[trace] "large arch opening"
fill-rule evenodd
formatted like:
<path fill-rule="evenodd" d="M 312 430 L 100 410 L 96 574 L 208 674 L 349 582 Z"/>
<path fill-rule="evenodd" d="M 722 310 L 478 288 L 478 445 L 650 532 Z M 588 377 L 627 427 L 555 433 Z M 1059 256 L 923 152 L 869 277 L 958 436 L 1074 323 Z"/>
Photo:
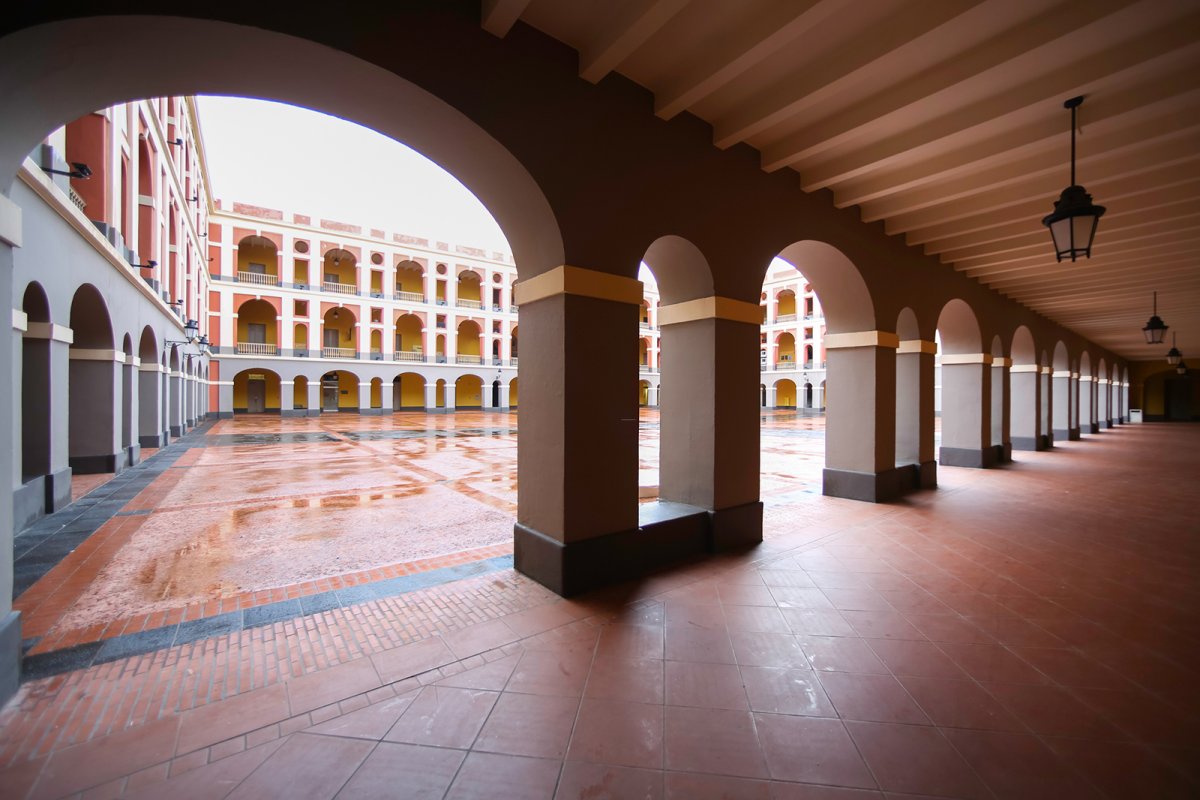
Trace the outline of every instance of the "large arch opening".
<path fill-rule="evenodd" d="M 406 313 L 396 317 L 395 326 L 394 359 L 400 361 L 424 362 L 425 358 L 424 347 L 424 322 L 421 316 L 410 313 Z"/>
<path fill-rule="evenodd" d="M 321 382 L 322 393 L 321 412 L 327 412 L 350 411 L 359 409 L 359 379 L 357 375 L 345 370 L 335 370 L 323 374 Z"/>
<path fill-rule="evenodd" d="M 995 464 L 995 452 L 991 446 L 991 354 L 983 350 L 981 330 L 974 311 L 965 301 L 955 298 L 943 305 L 937 321 L 937 333 L 940 344 L 941 426 L 939 462 L 943 466 L 988 467 Z"/>
<path fill-rule="evenodd" d="M 233 379 L 233 405 L 235 414 L 256 414 L 279 413 L 281 408 L 281 379 L 279 374 L 271 370 L 260 368 L 253 368 L 238 372 Z"/>
<path fill-rule="evenodd" d="M 236 328 L 237 344 L 237 352 L 244 355 L 275 356 L 279 354 L 279 321 L 278 310 L 275 304 L 263 299 L 252 299 L 244 302 L 238 307 Z"/>
<path fill-rule="evenodd" d="M 70 360 L 68 385 L 69 409 L 68 439 L 71 469 L 75 474 L 99 474 L 120 472 L 126 465 L 123 450 L 120 444 L 120 411 L 121 389 L 119 351 L 115 350 L 114 334 L 106 302 L 98 288 L 86 283 L 77 290 L 71 304 L 70 321 L 73 337 L 69 353 Z"/>
<path fill-rule="evenodd" d="M 277 243 L 267 236 L 249 235 L 241 239 L 237 244 L 236 277 L 239 282 L 257 285 L 275 286 L 279 284 L 279 271 L 280 255 Z"/>
<path fill-rule="evenodd" d="M 424 270 L 421 264 L 411 260 L 402 260 L 395 265 L 395 299 L 408 302 L 425 303 Z"/>
<path fill-rule="evenodd" d="M 481 348 L 482 330 L 479 324 L 471 319 L 460 322 L 456 331 L 456 363 L 460 364 L 477 365 L 482 364 Z"/>
<path fill-rule="evenodd" d="M 423 376 L 417 373 L 405 372 L 393 379 L 393 411 L 418 411 L 425 409 L 425 380 Z"/>
<path fill-rule="evenodd" d="M 44 289 L 38 283 L 30 283 L 25 290 L 21 307 L 27 318 L 27 328 L 22 340 L 21 383 L 21 444 L 20 476 L 22 483 L 37 479 L 50 473 L 52 440 L 51 415 L 51 400 L 52 378 L 51 370 L 50 305 Z"/>
<path fill-rule="evenodd" d="M 326 358 L 357 359 L 358 320 L 351 308 L 322 303 L 330 307 L 325 310 L 322 319 L 322 357 Z"/>
<path fill-rule="evenodd" d="M 483 383 L 481 377 L 471 374 L 459 376 L 456 380 L 454 385 L 455 397 L 454 408 L 473 409 L 482 409 L 482 397 Z"/>

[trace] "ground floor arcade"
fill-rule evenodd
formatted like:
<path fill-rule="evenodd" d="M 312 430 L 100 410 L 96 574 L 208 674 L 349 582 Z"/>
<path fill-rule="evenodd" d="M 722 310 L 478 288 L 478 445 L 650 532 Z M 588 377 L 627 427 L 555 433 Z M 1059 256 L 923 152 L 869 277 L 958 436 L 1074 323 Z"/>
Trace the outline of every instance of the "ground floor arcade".
<path fill-rule="evenodd" d="M 264 621 L 26 685 L 0 718 L 3 786 L 14 797 L 61 797 L 85 791 L 111 796 L 252 796 L 263 791 L 301 797 L 361 796 L 402 784 L 436 796 L 637 797 L 818 797 L 836 787 L 845 798 L 916 795 L 946 797 L 1192 797 L 1200 790 L 1197 676 L 1190 655 L 1197 643 L 1194 487 L 1200 431 L 1195 425 L 1132 425 L 1033 454 L 999 470 L 943 469 L 940 491 L 912 495 L 903 504 L 871 505 L 830 498 L 803 480 L 764 485 L 764 542 L 750 552 L 682 566 L 612 589 L 564 600 L 504 566 L 395 595 L 369 597 L 294 620 Z M 1127 466 L 1158 462 L 1156 503 L 1145 505 L 1143 476 Z M 818 432 L 800 427 L 788 438 L 812 442 Z"/>

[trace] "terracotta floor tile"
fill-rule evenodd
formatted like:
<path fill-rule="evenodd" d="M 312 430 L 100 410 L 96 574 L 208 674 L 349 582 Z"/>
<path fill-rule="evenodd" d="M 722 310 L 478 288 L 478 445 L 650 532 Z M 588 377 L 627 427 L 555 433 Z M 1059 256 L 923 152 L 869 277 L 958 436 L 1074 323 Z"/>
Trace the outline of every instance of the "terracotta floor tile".
<path fill-rule="evenodd" d="M 661 769 L 663 765 L 663 707 L 659 705 L 641 704 L 609 700 L 583 699 L 567 753 L 567 761 L 579 761 L 628 767 Z"/>
<path fill-rule="evenodd" d="M 504 620 L 493 620 L 483 623 L 479 623 L 443 636 L 443 641 L 455 656 L 460 659 L 516 641 L 519 637 L 505 624 Z"/>
<path fill-rule="evenodd" d="M 793 632 L 786 622 L 780 609 L 776 608 L 772 602 L 772 607 L 756 606 L 725 606 L 726 625 L 729 631 L 739 631 L 773 633 L 789 633 Z"/>
<path fill-rule="evenodd" d="M 455 661 L 455 657 L 440 638 L 433 638 L 390 649 L 370 657 L 382 682 L 394 682 Z"/>
<path fill-rule="evenodd" d="M 580 703 L 576 698 L 510 693 L 503 693 L 497 701 L 473 746 L 473 750 L 507 754 L 561 759 L 565 756 L 568 742 Z"/>
<path fill-rule="evenodd" d="M 1130 682 L 1103 664 L 1071 650 L 1034 647 L 1011 647 L 1015 653 L 1059 684 L 1080 687 L 1122 690 L 1131 690 L 1135 688 Z"/>
<path fill-rule="evenodd" d="M 500 691 L 505 688 L 520 658 L 520 655 L 511 655 L 483 665 L 468 669 L 438 681 L 439 685 L 452 686 L 462 688 L 495 691 Z"/>
<path fill-rule="evenodd" d="M 299 714 L 379 687 L 382 683 L 371 658 L 359 658 L 314 673 L 289 680 L 286 685 L 292 714 Z"/>
<path fill-rule="evenodd" d="M 756 607 L 760 606 L 775 607 L 775 599 L 765 585 L 734 585 L 718 586 L 720 598 L 727 613 L 730 606 L 735 607 L 741 606 Z"/>
<path fill-rule="evenodd" d="M 375 748 L 337 795 L 342 800 L 391 800 L 399 795 L 416 800 L 440 800 L 446 792 L 467 755 L 464 751 L 384 742 Z"/>
<path fill-rule="evenodd" d="M 376 703 L 313 726 L 306 729 L 306 733 L 367 739 L 377 741 L 382 739 L 394 725 L 416 697 L 416 693 L 412 692 Z"/>
<path fill-rule="evenodd" d="M 734 665 L 668 661 L 665 664 L 665 700 L 668 705 L 743 710 L 749 707 L 738 667 Z"/>
<path fill-rule="evenodd" d="M 224 797 L 250 775 L 285 743 L 284 738 L 273 741 L 214 762 L 178 777 L 127 790 L 126 800 L 161 800 L 166 797 L 172 800 L 213 800 Z"/>
<path fill-rule="evenodd" d="M 876 675 L 836 672 L 819 672 L 820 682 L 841 717 L 847 719 L 881 722 L 920 724 L 931 724 L 927 716 L 913 700 L 905 688 L 890 675 Z"/>
<path fill-rule="evenodd" d="M 841 615 L 854 629 L 858 636 L 866 638 L 899 639 L 925 641 L 926 637 L 921 633 L 904 617 L 897 611 L 863 611 L 843 610 Z"/>
<path fill-rule="evenodd" d="M 1036 733 L 1049 736 L 1062 736 L 1087 739 L 1124 740 L 1129 736 L 1106 720 L 1097 712 L 1080 701 L 1063 688 L 1051 685 L 1033 685 L 984 683 L 984 688 L 995 697 L 1010 711 Z"/>
<path fill-rule="evenodd" d="M 728 631 L 723 626 L 717 629 L 683 626 L 668 626 L 664 628 L 665 642 L 665 657 L 670 660 L 687 661 L 698 661 L 729 664 L 736 663 Z"/>
<path fill-rule="evenodd" d="M 898 640 L 869 640 L 867 643 L 890 671 L 896 675 L 910 675 L 915 676 L 964 679 L 969 676 L 935 644 L 929 642 Z"/>
<path fill-rule="evenodd" d="M 184 712 L 181 716 L 177 753 L 187 753 L 216 743 L 281 720 L 290 716 L 286 687 L 281 684 L 277 684 Z"/>
<path fill-rule="evenodd" d="M 794 669 L 808 667 L 809 663 L 801 646 L 799 638 L 788 633 L 733 632 L 729 635 L 732 642 L 737 663 L 743 666 L 778 667 Z"/>
<path fill-rule="evenodd" d="M 1066 642 L 1033 622 L 1014 615 L 984 615 L 967 617 L 971 622 L 1003 644 L 1015 647 L 1043 647 L 1060 648 L 1068 646 Z"/>
<path fill-rule="evenodd" d="M 831 787 L 792 783 L 772 782 L 770 786 L 770 800 L 884 800 L 884 795 L 877 791 L 836 787 Z M 909 795 L 902 798 L 897 795 L 894 800 L 924 800 L 910 795 Z M 887 800 L 893 800 L 893 796 L 888 796 Z"/>
<path fill-rule="evenodd" d="M 522 655 L 507 684 L 508 691 L 536 694 L 578 697 L 582 695 L 593 656 L 591 649 L 561 648 L 547 651 L 529 650 Z"/>
<path fill-rule="evenodd" d="M 561 761 L 482 753 L 471 753 L 466 759 L 446 796 L 446 800 L 494 800 L 501 797 L 511 800 L 551 800 L 554 794 Z"/>
<path fill-rule="evenodd" d="M 769 586 L 770 591 L 778 606 L 782 608 L 834 609 L 834 605 L 822 590 L 815 588 L 789 586 Z"/>
<path fill-rule="evenodd" d="M 944 727 L 956 727 L 1015 732 L 1028 732 L 1024 725 L 981 687 L 976 682 L 923 677 L 899 676 L 898 679 L 936 725 Z"/>
<path fill-rule="evenodd" d="M 661 800 L 664 796 L 662 771 L 649 770 L 573 761 L 569 761 L 564 764 L 554 800 L 655 800 Z"/>
<path fill-rule="evenodd" d="M 959 643 L 941 643 L 940 648 L 971 676 L 980 681 L 1034 684 L 1048 683 L 1049 679 L 1041 672 L 1007 648 L 997 645 L 965 644 Z"/>
<path fill-rule="evenodd" d="M 1082 800 L 1101 797 L 1087 781 L 1047 748 L 1035 736 L 987 731 L 945 730 L 945 735 L 999 800 L 1058 800 L 1063 797 Z"/>
<path fill-rule="evenodd" d="M 907 614 L 909 621 L 930 640 L 935 642 L 996 644 L 994 638 L 965 618 L 948 615 Z"/>
<path fill-rule="evenodd" d="M 1105 796 L 1117 800 L 1193 800 L 1200 792 L 1200 788 L 1143 747 L 1133 743 L 1099 742 L 1075 739 L 1045 738 L 1045 742 L 1053 751 L 1085 777 Z"/>
<path fill-rule="evenodd" d="M 988 797 L 989 793 L 968 765 L 936 728 L 921 726 L 891 725 L 866 722 L 845 722 L 846 727 L 883 790 L 923 795 L 936 795 L 968 799 Z"/>
<path fill-rule="evenodd" d="M 827 696 L 815 672 L 810 669 L 797 670 L 776 668 L 752 667 L 741 667 L 742 680 L 752 711 L 794 715 L 836 717 L 836 711 Z"/>
<path fill-rule="evenodd" d="M 888 671 L 864 640 L 853 638 L 808 636 L 799 638 L 801 645 L 813 668 L 817 670 L 855 672 L 886 674 Z"/>
<path fill-rule="evenodd" d="M 685 708 L 666 706 L 664 731 L 665 767 L 670 770 L 707 773 L 734 777 L 769 778 L 766 762 L 756 734 L 754 720 L 749 712 L 706 708 Z"/>
<path fill-rule="evenodd" d="M 664 655 L 664 634 L 661 626 L 611 624 L 602 629 L 597 647 L 597 655 L 619 656 L 633 658 L 651 658 L 662 659 Z"/>
<path fill-rule="evenodd" d="M 755 714 L 755 721 L 771 775 L 773 779 L 863 788 L 876 788 L 875 781 L 840 720 L 763 714 Z"/>
<path fill-rule="evenodd" d="M 586 698 L 617 700 L 629 702 L 662 704 L 664 700 L 664 662 L 652 659 L 631 659 L 597 656 L 592 665 L 584 694 Z"/>
<path fill-rule="evenodd" d="M 367 741 L 295 734 L 290 738 L 229 795 L 230 800 L 284 796 L 298 800 L 324 800 L 333 796 L 354 773 L 376 745 Z"/>
<path fill-rule="evenodd" d="M 793 633 L 803 635 L 826 636 L 857 636 L 852 626 L 845 619 L 839 611 L 832 609 L 781 608 L 780 612 Z"/>
<path fill-rule="evenodd" d="M 664 625 L 691 628 L 700 628 L 721 631 L 725 629 L 724 607 L 718 604 L 704 605 L 686 602 L 679 600 L 668 600 L 664 602 L 665 612 Z"/>
<path fill-rule="evenodd" d="M 850 589 L 822 589 L 824 593 L 838 610 L 879 611 L 890 611 L 895 610 L 880 593 L 870 588 Z"/>
<path fill-rule="evenodd" d="M 497 693 L 437 686 L 425 686 L 385 737 L 388 741 L 444 747 L 470 748 L 498 697 Z"/>
<path fill-rule="evenodd" d="M 665 797 L 669 800 L 727 800 L 732 797 L 741 800 L 769 800 L 770 786 L 768 781 L 743 778 L 736 778 L 678 772 L 666 772 L 665 777 Z"/>
<path fill-rule="evenodd" d="M 106 737 L 83 743 L 57 751 L 46 762 L 31 797 L 36 798 L 58 798 L 113 780 L 170 758 L 174 754 L 180 721 L 177 715 L 112 734 Z"/>

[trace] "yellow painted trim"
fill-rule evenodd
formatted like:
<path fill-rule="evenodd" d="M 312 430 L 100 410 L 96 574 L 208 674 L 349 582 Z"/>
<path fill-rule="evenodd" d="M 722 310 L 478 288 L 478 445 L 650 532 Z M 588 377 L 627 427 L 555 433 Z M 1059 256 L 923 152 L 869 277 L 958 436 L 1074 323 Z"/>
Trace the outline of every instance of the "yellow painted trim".
<path fill-rule="evenodd" d="M 640 281 L 620 276 L 567 265 L 564 265 L 514 285 L 514 301 L 520 306 L 558 295 L 568 294 L 637 305 L 642 301 L 643 286 Z"/>
<path fill-rule="evenodd" d="M 756 303 L 750 303 L 720 296 L 710 296 L 659 307 L 658 321 L 659 327 L 704 319 L 720 319 L 756 325 L 760 325 L 762 320 L 762 307 Z"/>
<path fill-rule="evenodd" d="M 167 370 L 162 365 L 154 362 L 139 363 L 139 371 L 152 372 L 164 372 Z"/>
<path fill-rule="evenodd" d="M 998 357 L 993 357 L 992 365 L 993 367 L 1012 368 L 1012 361 L 1010 358 Z"/>
<path fill-rule="evenodd" d="M 27 331 L 28 327 L 28 315 L 23 311 L 16 309 L 12 309 L 12 328 L 23 333 Z"/>
<path fill-rule="evenodd" d="M 126 357 L 125 362 L 128 366 L 129 365 L 136 367 L 140 367 L 141 363 L 140 357 L 130 355 Z"/>
<path fill-rule="evenodd" d="M 68 344 L 73 344 L 73 330 L 65 326 L 52 323 L 32 322 L 28 324 L 25 335 L 29 338 L 47 339 Z"/>
<path fill-rule="evenodd" d="M 1042 374 L 1052 375 L 1053 369 L 1050 367 L 1041 367 L 1040 370 Z"/>
<path fill-rule="evenodd" d="M 895 349 L 899 347 L 899 339 L 896 334 L 884 331 L 876 330 L 844 333 L 826 334 L 824 338 L 825 349 L 844 349 L 864 347 L 885 347 Z"/>
<path fill-rule="evenodd" d="M 918 340 L 901 340 L 897 349 L 897 354 L 908 354 L 912 353 L 937 354 L 937 343 L 931 341 L 916 339 Z"/>
<path fill-rule="evenodd" d="M 1110 384 L 1110 383 L 1109 379 L 1105 378 L 1099 378 L 1096 382 L 1102 385 L 1106 385 Z"/>
<path fill-rule="evenodd" d="M 1035 364 L 1015 364 L 1010 367 L 1010 373 L 1039 373 L 1039 367 Z"/>
<path fill-rule="evenodd" d="M 1088 375 L 1090 376 L 1080 376 L 1079 380 L 1082 382 L 1088 382 L 1088 383 L 1096 381 L 1096 377 Z"/>
<path fill-rule="evenodd" d="M 943 366 L 948 365 L 955 365 L 976 364 L 991 365 L 993 360 L 993 355 L 985 353 L 973 353 L 969 354 L 946 354 L 941 357 L 941 363 Z"/>

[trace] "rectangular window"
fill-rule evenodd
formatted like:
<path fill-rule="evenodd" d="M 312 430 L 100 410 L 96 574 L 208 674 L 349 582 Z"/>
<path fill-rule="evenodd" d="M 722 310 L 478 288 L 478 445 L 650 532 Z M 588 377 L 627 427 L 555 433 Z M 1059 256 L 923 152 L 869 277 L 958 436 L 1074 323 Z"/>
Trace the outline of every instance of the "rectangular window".
<path fill-rule="evenodd" d="M 324 347 L 331 348 L 335 348 L 339 347 L 339 331 L 335 329 L 327 329 L 324 330 Z"/>
<path fill-rule="evenodd" d="M 253 274 L 264 275 L 266 274 L 266 264 L 250 262 L 248 265 L 248 272 Z"/>
<path fill-rule="evenodd" d="M 296 300 L 294 306 L 294 315 L 302 317 L 307 316 L 308 312 L 308 302 L 303 300 Z"/>
<path fill-rule="evenodd" d="M 249 323 L 247 326 L 248 343 L 259 344 L 266 344 L 266 324 Z"/>

